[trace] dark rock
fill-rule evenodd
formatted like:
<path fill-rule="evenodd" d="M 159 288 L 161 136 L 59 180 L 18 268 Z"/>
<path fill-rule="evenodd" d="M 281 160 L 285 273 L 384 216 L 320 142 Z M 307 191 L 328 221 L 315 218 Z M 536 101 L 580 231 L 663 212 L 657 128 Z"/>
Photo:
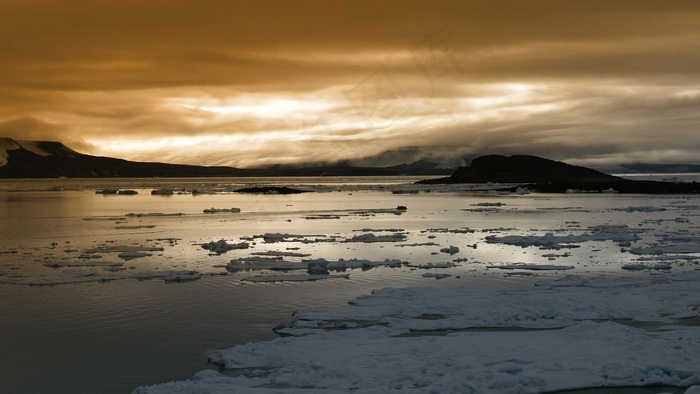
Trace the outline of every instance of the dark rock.
<path fill-rule="evenodd" d="M 287 187 L 251 187 L 234 190 L 239 193 L 260 194 L 298 194 L 307 192 L 309 191 L 303 190 L 295 189 Z"/>

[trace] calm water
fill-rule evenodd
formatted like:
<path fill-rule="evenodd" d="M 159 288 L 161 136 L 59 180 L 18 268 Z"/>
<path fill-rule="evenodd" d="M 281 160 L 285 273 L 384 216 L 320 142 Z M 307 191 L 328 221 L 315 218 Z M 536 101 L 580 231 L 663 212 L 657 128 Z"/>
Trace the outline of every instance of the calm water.
<path fill-rule="evenodd" d="M 0 182 L 0 317 L 0 380 L 5 393 L 84 393 L 129 392 L 137 386 L 186 379 L 205 367 L 207 355 L 216 349 L 274 337 L 271 328 L 300 307 L 340 305 L 375 288 L 394 286 L 469 286 L 526 285 L 545 275 L 621 273 L 621 266 L 638 258 L 611 241 L 582 243 L 578 249 L 547 251 L 483 242 L 487 235 L 542 234 L 546 231 L 578 233 L 599 224 L 625 224 L 639 231 L 640 244 L 657 242 L 660 234 L 697 232 L 699 200 L 693 196 L 585 195 L 510 195 L 464 191 L 454 187 L 419 188 L 400 178 L 304 178 L 262 179 L 9 180 Z M 241 279 L 270 272 L 227 272 L 224 266 L 229 260 L 265 251 L 290 251 L 309 254 L 311 258 L 365 258 L 377 261 L 396 257 L 414 264 L 443 263 L 465 258 L 449 269 L 381 268 L 347 271 L 350 279 L 331 279 L 312 282 L 252 283 Z M 85 251 L 116 246 L 142 246 L 163 248 L 146 257 L 126 261 L 115 253 L 99 253 L 98 266 L 88 266 Z M 229 191 L 250 183 L 273 183 L 319 191 L 296 195 L 242 195 Z M 487 266 L 515 262 L 574 265 L 574 271 L 519 272 L 516 276 Z M 132 279 L 139 274 L 173 270 L 195 270 L 205 275 L 199 280 L 179 283 Z M 221 239 L 251 242 L 252 248 L 213 256 L 200 244 Z M 407 236 L 401 243 L 350 243 L 342 241 L 363 233 L 388 234 L 398 231 Z M 284 233 L 307 236 L 308 242 L 264 243 L 259 234 Z M 209 191 L 217 194 L 151 196 L 151 189 L 168 186 L 187 191 L 194 189 Z M 93 191 L 106 187 L 136 189 L 139 195 L 99 195 Z M 654 206 L 666 209 L 658 212 L 626 212 L 615 210 L 632 206 Z M 204 208 L 241 208 L 241 213 L 204 214 Z M 96 275 L 112 275 L 110 282 L 82 282 Z M 453 256 L 439 251 L 452 244 L 461 250 Z M 27 286 L 37 279 L 61 284 L 50 286 Z M 442 280 L 422 276 L 427 272 L 452 275 Z M 409 210 L 399 215 L 392 209 L 404 204 Z M 419 193 L 391 194 L 392 189 Z M 100 264 L 121 264 L 116 270 Z"/>

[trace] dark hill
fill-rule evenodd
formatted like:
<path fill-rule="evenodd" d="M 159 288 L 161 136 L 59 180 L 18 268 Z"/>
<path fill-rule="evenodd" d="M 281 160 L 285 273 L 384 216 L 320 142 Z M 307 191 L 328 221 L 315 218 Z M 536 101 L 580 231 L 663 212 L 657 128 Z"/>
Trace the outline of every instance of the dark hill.
<path fill-rule="evenodd" d="M 476 158 L 470 166 L 458 168 L 452 176 L 445 178 L 426 180 L 418 182 L 424 184 L 449 184 L 472 183 L 516 183 L 535 191 L 549 193 L 563 193 L 569 190 L 596 192 L 612 189 L 620 193 L 640 193 L 651 194 L 674 193 L 700 193 L 700 184 L 694 182 L 690 183 L 663 182 L 630 180 L 610 175 L 591 169 L 533 156 L 517 155 L 508 157 L 496 155 L 490 155 Z M 515 186 L 504 190 L 516 190 Z"/>
<path fill-rule="evenodd" d="M 7 156 L 7 164 L 0 166 L 0 178 L 21 178 L 92 177 L 160 177 L 177 176 L 188 177 L 211 176 L 233 176 L 240 175 L 243 170 L 229 167 L 206 167 L 148 162 L 144 163 L 112 158 L 87 155 L 76 152 L 58 142 L 38 141 L 15 141 L 8 139 L 1 139 L 5 147 L 11 147 L 5 151 Z"/>
<path fill-rule="evenodd" d="M 470 166 L 459 167 L 453 175 L 447 178 L 422 181 L 424 183 L 485 183 L 489 182 L 502 183 L 531 183 L 554 182 L 613 182 L 622 179 L 591 169 L 533 156 L 523 155 L 516 155 L 508 157 L 497 155 L 489 155 L 474 159 Z"/>

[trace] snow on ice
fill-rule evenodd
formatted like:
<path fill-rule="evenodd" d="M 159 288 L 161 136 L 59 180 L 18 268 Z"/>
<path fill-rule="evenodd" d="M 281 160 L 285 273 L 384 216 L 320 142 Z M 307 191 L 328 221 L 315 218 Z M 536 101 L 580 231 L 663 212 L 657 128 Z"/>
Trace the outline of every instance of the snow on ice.
<path fill-rule="evenodd" d="M 136 388 L 135 394 L 184 393 L 214 393 L 345 392 L 380 393 L 388 392 L 445 393 L 533 393 L 582 388 L 664 385 L 685 388 L 687 394 L 700 392 L 700 314 L 700 272 L 687 272 L 682 274 L 652 275 L 640 277 L 568 276 L 560 280 L 542 281 L 535 286 L 516 288 L 402 288 L 382 289 L 356 299 L 345 307 L 301 309 L 275 329 L 282 337 L 271 341 L 250 343 L 218 351 L 210 356 L 209 361 L 221 367 L 221 372 L 206 369 L 189 380 Z"/>

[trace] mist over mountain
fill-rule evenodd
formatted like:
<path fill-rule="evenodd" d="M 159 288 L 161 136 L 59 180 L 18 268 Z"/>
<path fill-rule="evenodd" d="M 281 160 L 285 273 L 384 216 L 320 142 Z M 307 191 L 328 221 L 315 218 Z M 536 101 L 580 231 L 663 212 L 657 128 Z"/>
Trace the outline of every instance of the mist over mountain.
<path fill-rule="evenodd" d="M 437 168 L 454 169 L 460 166 L 466 165 L 471 159 L 453 151 L 455 150 L 444 147 L 407 147 L 385 151 L 379 154 L 362 158 L 343 161 L 348 165 L 360 167 L 383 167 L 401 165 L 409 162 L 413 167 L 431 168 Z"/>
<path fill-rule="evenodd" d="M 114 158 L 88 155 L 76 152 L 59 142 L 14 140 L 9 138 L 0 138 L 0 178 L 53 178 L 60 177 L 79 178 L 102 177 L 169 177 L 246 176 L 384 176 L 407 175 L 447 175 L 453 172 L 455 168 L 443 168 L 437 163 L 425 160 L 407 164 L 379 167 L 361 166 L 344 163 L 339 164 L 298 166 L 280 165 L 254 169 L 244 169 L 222 166 L 213 167 L 152 162 L 137 162 Z"/>

